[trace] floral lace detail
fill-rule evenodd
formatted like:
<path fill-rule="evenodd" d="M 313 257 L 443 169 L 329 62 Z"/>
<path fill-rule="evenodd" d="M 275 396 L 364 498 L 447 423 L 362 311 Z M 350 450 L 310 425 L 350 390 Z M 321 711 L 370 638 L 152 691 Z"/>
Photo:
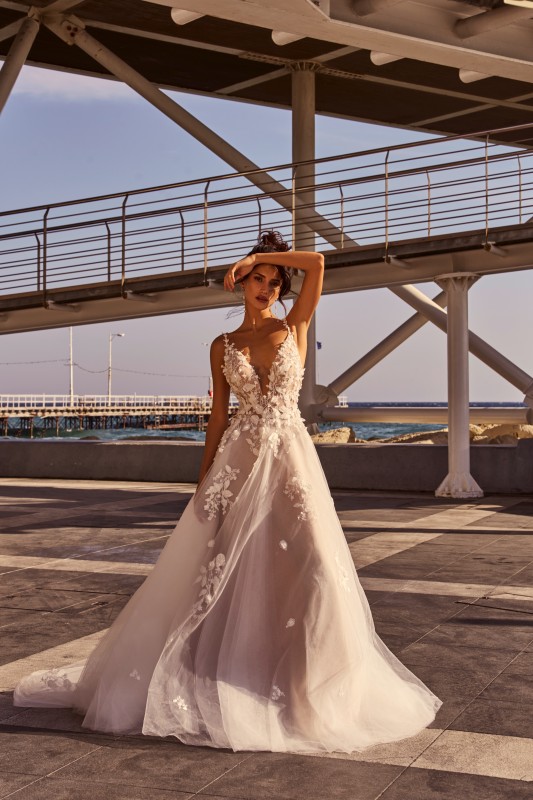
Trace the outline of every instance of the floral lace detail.
<path fill-rule="evenodd" d="M 349 578 L 349 574 L 346 568 L 342 565 L 338 551 L 336 551 L 335 556 L 335 561 L 337 566 L 338 576 L 338 581 L 340 585 L 341 585 L 345 592 L 350 593 L 351 589 Z"/>
<path fill-rule="evenodd" d="M 59 668 L 54 668 L 47 671 L 40 679 L 42 684 L 47 688 L 54 690 L 63 690 L 72 691 L 75 689 L 75 685 L 67 676 L 66 671 Z"/>
<path fill-rule="evenodd" d="M 198 616 L 205 613 L 213 600 L 221 580 L 226 564 L 226 559 L 224 554 L 220 553 L 206 565 L 200 568 L 200 574 L 196 581 L 201 583 L 201 587 L 198 599 L 193 606 L 193 616 Z"/>
<path fill-rule="evenodd" d="M 177 697 L 172 700 L 173 704 L 174 704 L 181 710 L 187 711 L 189 708 L 183 697 L 178 695 Z"/>
<path fill-rule="evenodd" d="M 295 624 L 295 619 L 293 618 L 289 618 L 285 626 L 287 628 L 293 627 Z"/>
<path fill-rule="evenodd" d="M 288 548 L 287 542 L 283 539 L 279 541 L 279 546 L 281 549 L 286 551 Z"/>
<path fill-rule="evenodd" d="M 271 696 L 272 701 L 277 701 L 283 696 L 286 694 L 282 691 L 280 689 L 277 685 L 274 685 L 272 689 Z"/>
<path fill-rule="evenodd" d="M 299 509 L 298 519 L 304 521 L 310 519 L 314 519 L 315 513 L 311 500 L 311 486 L 309 482 L 305 481 L 300 473 L 295 473 L 287 482 L 284 488 L 284 494 L 288 495 L 289 499 L 293 502 L 293 507 Z"/>
<path fill-rule="evenodd" d="M 140 681 L 141 677 L 140 674 L 137 669 L 134 669 L 129 675 L 129 677 L 133 678 Z"/>
<path fill-rule="evenodd" d="M 242 436 L 250 447 L 252 453 L 257 456 L 263 447 L 270 447 L 278 458 L 289 446 L 292 439 L 306 427 L 298 407 L 298 399 L 305 369 L 302 365 L 297 344 L 285 318 L 283 322 L 287 332 L 286 338 L 279 347 L 269 373 L 267 393 L 263 393 L 257 372 L 242 352 L 229 340 L 228 335 L 224 334 L 225 349 L 223 371 L 232 391 L 239 401 L 239 408 L 222 436 L 217 452 L 222 452 L 228 444 Z"/>
<path fill-rule="evenodd" d="M 211 484 L 206 491 L 204 509 L 208 511 L 208 519 L 211 520 L 215 518 L 219 508 L 225 515 L 231 502 L 230 498 L 233 497 L 233 493 L 229 488 L 230 482 L 236 480 L 240 471 L 237 467 L 233 469 L 228 464 L 215 475 Z"/>

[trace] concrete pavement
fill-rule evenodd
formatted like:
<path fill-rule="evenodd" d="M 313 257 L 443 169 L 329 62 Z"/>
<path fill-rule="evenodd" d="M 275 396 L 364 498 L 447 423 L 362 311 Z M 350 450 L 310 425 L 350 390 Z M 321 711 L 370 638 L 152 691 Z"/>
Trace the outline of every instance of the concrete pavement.
<path fill-rule="evenodd" d="M 350 800 L 451 800 L 484 797 L 488 800 L 533 798 L 533 500 L 525 496 L 496 496 L 461 504 L 422 494 L 333 491 L 334 500 L 380 636 L 400 658 L 445 701 L 433 725 L 416 737 L 353 755 L 301 756 L 266 753 L 241 753 L 185 746 L 173 740 L 101 735 L 80 728 L 80 718 L 68 710 L 13 709 L 11 691 L 19 677 L 34 669 L 55 666 L 85 657 L 150 570 L 194 488 L 191 484 L 44 481 L 7 479 L 0 482 L 0 796 L 28 800 L 155 800 L 167 798 L 231 798 L 235 800 L 317 800 L 326 797 Z"/>

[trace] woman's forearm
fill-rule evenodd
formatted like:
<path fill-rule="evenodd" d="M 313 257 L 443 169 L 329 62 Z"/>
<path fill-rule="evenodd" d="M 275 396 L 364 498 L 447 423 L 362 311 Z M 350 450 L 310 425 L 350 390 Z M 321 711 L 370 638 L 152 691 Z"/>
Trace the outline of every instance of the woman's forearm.
<path fill-rule="evenodd" d="M 324 265 L 324 256 L 320 253 L 312 251 L 286 251 L 288 252 L 265 253 L 258 253 L 254 255 L 255 264 L 264 263 L 272 264 L 274 266 L 283 266 L 300 269 L 304 272 L 323 269 Z"/>

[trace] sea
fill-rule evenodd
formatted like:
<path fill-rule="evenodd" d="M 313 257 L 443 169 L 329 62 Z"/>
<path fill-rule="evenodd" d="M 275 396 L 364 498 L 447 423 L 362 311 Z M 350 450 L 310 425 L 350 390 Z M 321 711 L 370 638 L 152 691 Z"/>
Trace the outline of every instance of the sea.
<path fill-rule="evenodd" d="M 139 428 L 127 428 L 100 430 L 62 430 L 58 437 L 40 427 L 39 420 L 35 420 L 34 438 L 59 439 L 84 439 L 108 441 L 131 440 L 159 440 L 163 439 L 180 440 L 205 441 L 205 431 L 192 429 L 176 430 L 146 430 Z M 328 422 L 319 424 L 319 431 L 326 431 L 341 427 L 351 427 L 354 431 L 355 437 L 369 441 L 393 438 L 405 434 L 444 429 L 447 425 L 426 423 L 386 423 L 370 422 L 366 423 Z M 375 402 L 348 402 L 348 407 L 361 409 L 378 406 L 385 408 L 404 407 L 421 407 L 425 408 L 446 407 L 447 402 Z M 518 402 L 471 402 L 470 408 L 502 407 L 525 408 L 525 404 Z M 0 437 L 0 439 L 11 439 L 20 438 L 19 436 Z M 10 422 L 15 426 L 19 421 L 13 418 Z"/>

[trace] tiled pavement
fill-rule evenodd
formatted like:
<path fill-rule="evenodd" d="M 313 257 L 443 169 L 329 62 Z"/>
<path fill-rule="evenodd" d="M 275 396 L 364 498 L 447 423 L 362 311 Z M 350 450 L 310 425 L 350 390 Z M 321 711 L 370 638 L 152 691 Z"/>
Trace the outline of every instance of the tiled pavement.
<path fill-rule="evenodd" d="M 434 723 L 419 736 L 352 755 L 302 756 L 266 753 L 242 753 L 184 746 L 175 740 L 107 736 L 80 729 L 79 718 L 68 710 L 13 709 L 11 691 L 18 677 L 34 669 L 81 659 L 88 653 L 150 569 L 194 487 L 188 485 L 0 480 L 0 796 L 28 800 L 147 800 L 200 797 L 290 800 L 334 798 L 341 800 L 478 800 L 533 799 L 533 500 L 522 497 L 491 497 L 468 503 L 443 502 L 426 495 L 334 492 L 334 500 L 360 577 L 371 604 L 377 630 L 390 648 L 445 701 Z"/>

